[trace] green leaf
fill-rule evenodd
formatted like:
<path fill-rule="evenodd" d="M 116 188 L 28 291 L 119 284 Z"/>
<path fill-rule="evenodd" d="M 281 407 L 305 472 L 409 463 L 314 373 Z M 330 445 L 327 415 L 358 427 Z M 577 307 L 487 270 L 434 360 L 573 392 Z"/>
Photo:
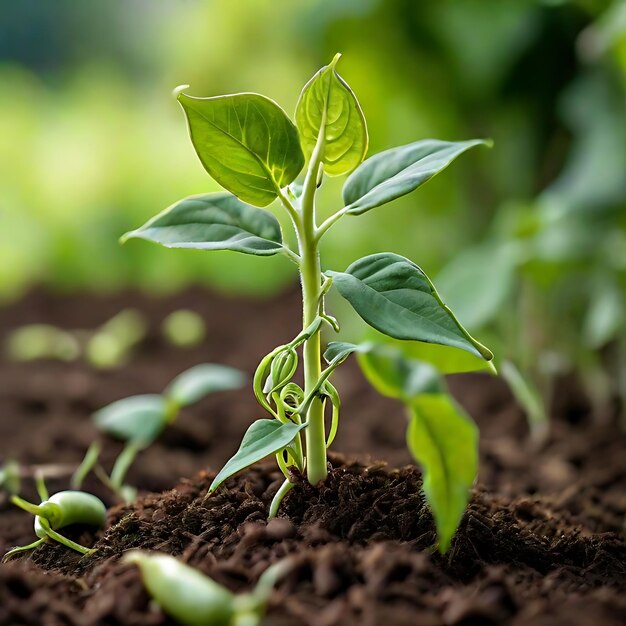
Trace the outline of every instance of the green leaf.
<path fill-rule="evenodd" d="M 427 139 L 381 152 L 367 159 L 347 180 L 343 189 L 344 203 L 349 214 L 358 215 L 407 194 L 420 186 L 447 167 L 455 158 L 472 147 L 482 145 L 491 146 L 491 141 L 482 139 L 457 142 L 450 142 L 431 139 Z"/>
<path fill-rule="evenodd" d="M 323 161 L 325 165 L 324 172 L 330 176 L 338 176 L 354 170 L 362 161 L 367 151 L 368 139 L 366 123 L 362 110 L 354 93 L 336 71 L 335 67 L 341 55 L 337 54 L 331 63 L 320 70 L 305 86 L 300 96 L 296 109 L 296 122 L 300 133 L 302 146 L 306 156 L 310 157 L 315 148 L 320 132 L 324 132 L 324 146 Z"/>
<path fill-rule="evenodd" d="M 355 262 L 343 273 L 330 271 L 326 272 L 341 294 L 367 323 L 384 334 L 397 339 L 420 341 L 450 346 L 465 350 L 488 361 L 493 358 L 492 353 L 469 335 L 442 301 L 433 284 L 419 267 L 404 257 L 390 253 L 380 253 L 365 257 Z"/>
<path fill-rule="evenodd" d="M 460 373 L 480 371 L 487 371 L 491 373 L 496 373 L 493 361 L 485 361 L 482 357 L 458 348 L 435 344 L 429 344 L 417 341 L 397 340 L 384 335 L 373 329 L 367 329 L 366 338 L 376 343 L 392 346 L 400 350 L 406 358 L 418 360 L 430 364 L 442 375 Z"/>
<path fill-rule="evenodd" d="M 502 307 L 510 296 L 515 284 L 515 269 L 521 257 L 519 247 L 514 243 L 488 242 L 462 252 L 437 275 L 436 283 L 440 292 L 462 322 L 474 328 L 481 328 L 502 314 Z"/>
<path fill-rule="evenodd" d="M 242 372 L 232 367 L 214 364 L 199 364 L 182 373 L 172 381 L 163 394 L 180 406 L 186 406 L 197 402 L 205 396 L 213 392 L 239 389 L 245 384 L 246 378 Z"/>
<path fill-rule="evenodd" d="M 372 345 L 368 343 L 356 344 L 345 342 L 329 342 L 323 356 L 326 362 L 330 365 L 338 365 L 350 355 L 355 352 L 366 352 L 371 349 Z"/>
<path fill-rule="evenodd" d="M 206 98 L 195 98 L 179 92 L 177 97 L 187 117 L 192 143 L 205 169 L 222 186 L 246 202 L 261 207 L 268 205 L 277 197 L 277 191 L 291 183 L 302 169 L 304 162 L 297 129 L 282 109 L 273 101 L 259 94 L 246 93 Z"/>
<path fill-rule="evenodd" d="M 281 230 L 278 220 L 269 212 L 244 203 L 230 193 L 216 193 L 189 197 L 173 205 L 151 219 L 143 226 L 124 235 L 120 241 L 124 242 L 132 238 L 139 238 L 157 243 L 169 248 L 185 248 L 205 250 L 229 250 L 248 254 L 265 256 L 277 254 L 283 250 Z"/>
<path fill-rule="evenodd" d="M 152 442 L 162 431 L 166 427 L 168 414 L 166 400 L 160 395 L 152 394 L 134 396 L 117 401 L 97 411 L 93 416 L 94 422 L 100 430 L 116 438 L 126 441 L 131 441 L 141 445 L 146 445 Z"/>
<path fill-rule="evenodd" d="M 413 359 L 407 359 L 399 349 L 388 346 L 377 346 L 368 351 L 362 351 L 358 356 L 358 362 L 366 378 L 381 395 L 401 400 L 405 403 L 410 403 L 416 396 L 426 393 L 441 393 L 445 391 L 439 372 L 432 365 Z"/>
<path fill-rule="evenodd" d="M 288 446 L 295 438 L 299 431 L 304 428 L 307 424 L 282 423 L 276 420 L 261 419 L 254 422 L 245 433 L 238 451 L 224 466 L 214 479 L 210 487 L 209 492 L 213 491 L 229 478 L 238 472 L 270 455 L 276 454 Z"/>
<path fill-rule="evenodd" d="M 478 429 L 448 394 L 423 394 L 413 399 L 410 406 L 411 416 L 407 433 L 407 442 L 410 452 L 422 468 L 424 476 L 424 491 L 435 520 L 439 541 L 439 549 L 442 553 L 446 552 L 464 512 L 470 497 L 470 489 L 476 479 L 478 468 Z"/>

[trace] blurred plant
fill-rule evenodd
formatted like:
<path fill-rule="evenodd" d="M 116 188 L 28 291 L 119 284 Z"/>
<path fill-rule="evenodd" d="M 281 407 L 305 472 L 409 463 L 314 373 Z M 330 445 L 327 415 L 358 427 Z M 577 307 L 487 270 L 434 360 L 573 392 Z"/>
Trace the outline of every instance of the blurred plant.
<path fill-rule="evenodd" d="M 357 260 L 344 272 L 320 270 L 320 239 L 344 216 L 358 216 L 419 188 L 467 150 L 490 142 L 482 140 L 456 142 L 425 140 L 381 152 L 363 162 L 369 144 L 365 119 L 355 95 L 336 70 L 339 54 L 315 75 L 303 89 L 295 111 L 295 126 L 276 102 L 257 94 L 247 93 L 209 98 L 190 97 L 180 88 L 174 91 L 187 117 L 192 142 L 205 169 L 230 192 L 190 197 L 177 203 L 121 239 L 140 238 L 172 248 L 194 248 L 204 250 L 231 250 L 258 256 L 285 255 L 298 267 L 302 284 L 303 330 L 295 339 L 271 351 L 258 365 L 253 386 L 258 401 L 274 418 L 255 421 L 244 435 L 240 448 L 216 476 L 209 491 L 214 491 L 230 476 L 273 453 L 285 478 L 270 507 L 270 517 L 276 515 L 282 499 L 294 485 L 294 469 L 315 486 L 327 477 L 327 452 L 338 427 L 340 403 L 338 392 L 329 380 L 333 372 L 351 353 L 365 350 L 355 344 L 331 343 L 326 352 L 328 367 L 322 371 L 320 331 L 324 325 L 338 332 L 338 322 L 325 311 L 325 298 L 332 284 L 364 321 L 384 334 L 397 339 L 439 344 L 469 352 L 476 361 L 491 361 L 493 354 L 469 335 L 442 300 L 424 272 L 410 260 L 394 253 L 378 253 Z M 412 403 L 427 407 L 414 411 L 409 430 L 410 448 L 427 475 L 426 494 L 435 515 L 441 552 L 445 552 L 467 503 L 469 489 L 476 474 L 476 431 L 442 394 L 434 405 L 418 396 Z M 350 174 L 343 188 L 343 207 L 318 225 L 316 214 L 316 194 L 326 177 Z M 262 208 L 277 199 L 290 217 L 297 242 L 296 251 L 285 242 L 278 220 Z M 445 411 L 447 430 L 428 436 L 424 420 L 439 410 Z M 304 355 L 304 387 L 292 381 L 297 369 L 299 347 Z M 327 404 L 332 407 L 331 430 L 326 437 L 324 415 Z M 304 165 L 308 158 L 303 182 L 294 184 Z M 305 430 L 306 454 L 300 437 Z"/>
<path fill-rule="evenodd" d="M 205 337 L 206 333 L 206 327 L 203 319 L 199 314 L 194 311 L 186 309 L 180 309 L 169 314 L 163 321 L 162 326 L 162 330 L 165 337 L 171 344 L 180 347 L 191 347 L 200 344 Z"/>
<path fill-rule="evenodd" d="M 9 358 L 16 361 L 28 361 L 44 359 L 71 361 L 78 359 L 81 355 L 94 367 L 104 369 L 118 367 L 126 363 L 136 345 L 147 335 L 147 324 L 143 316 L 133 309 L 126 309 L 117 314 L 96 330 L 66 330 L 47 324 L 35 324 L 25 325 L 10 332 L 6 340 L 6 351 Z"/>
<path fill-rule="evenodd" d="M 249 593 L 235 594 L 195 569 L 181 562 L 172 556 L 135 550 L 130 552 L 123 557 L 123 562 L 138 566 L 145 585 L 150 595 L 164 611 L 168 615 L 184 626 L 258 626 L 263 618 L 270 593 L 275 585 L 289 570 L 291 566 L 289 560 L 280 561 L 268 567 L 260 577 L 253 591 Z"/>
<path fill-rule="evenodd" d="M 80 354 L 80 346 L 76 337 L 70 332 L 48 324 L 29 324 L 17 328 L 9 333 L 6 340 L 6 352 L 9 359 L 16 361 L 30 361 L 44 359 L 71 361 L 77 359 Z"/>
<path fill-rule="evenodd" d="M 14 461 L 6 461 L 0 468 L 0 491 L 11 495 L 15 495 L 19 493 L 21 486 L 21 478 L 20 467 L 18 463 Z"/>
<path fill-rule="evenodd" d="M 626 404 L 626 332 L 626 159 L 626 123 L 623 106 L 624 93 L 605 72 L 595 70 L 575 80 L 562 99 L 562 114 L 572 131 L 574 139 L 569 157 L 559 176 L 529 205 L 520 204 L 503 206 L 485 241 L 461 253 L 439 274 L 438 283 L 463 322 L 479 328 L 493 327 L 504 340 L 503 356 L 511 361 L 501 370 L 514 393 L 531 418 L 531 427 L 544 421 L 555 377 L 573 371 L 581 376 L 598 415 L 610 414 L 612 397 L 621 397 L 622 411 Z M 483 304 L 478 309 L 475 305 L 476 299 Z"/>
<path fill-rule="evenodd" d="M 32 16 L 28 6 L 5 4 L 0 13 L 0 103 L 2 190 L 0 244 L 0 298 L 17 297 L 26 287 L 43 283 L 66 289 L 110 290 L 127 285 L 169 293 L 192 281 L 236 292 L 274 293 L 291 279 L 290 266 L 277 256 L 260 265 L 244 255 L 214 253 L 211 262 L 192 252 L 171 257 L 158 249 L 141 248 L 118 250 L 112 236 L 146 220 L 146 207 L 190 193 L 212 190 L 188 153 L 171 104 L 161 99 L 162 88 L 183 72 L 198 90 L 222 94 L 227 89 L 263 89 L 290 107 L 297 97 L 288 87 L 339 46 L 350 53 L 345 62 L 368 115 L 374 151 L 428 134 L 445 137 L 489 136 L 498 138 L 498 157 L 477 154 L 422 191 L 421 196 L 395 200 L 397 219 L 390 222 L 384 212 L 373 212 L 353 226 L 349 239 L 332 230 L 324 242 L 328 266 L 340 267 L 370 251 L 392 249 L 408 257 L 419 247 L 422 265 L 437 270 L 460 249 L 482 237 L 495 209 L 511 198 L 531 199 L 560 166 L 569 138 L 555 114 L 555 104 L 564 86 L 584 70 L 588 59 L 606 68 L 619 65 L 613 80 L 623 85 L 626 67 L 621 0 L 569 0 L 550 7 L 541 2 L 504 3 L 499 0 L 411 3 L 402 0 L 352 0 L 343 2 L 278 0 L 256 4 L 253 12 L 234 2 L 143 3 L 135 7 L 98 6 L 96 21 L 84 18 L 95 10 L 65 0 Z M 327 180 L 321 215 L 331 210 L 338 186 Z M 96 24 L 115 24 L 112 38 L 93 33 Z M 141 27 L 144 46 L 133 35 Z M 185 32 L 187 45 L 180 46 L 180 32 Z M 280 33 L 276 28 L 276 14 L 282 16 Z"/>
<path fill-rule="evenodd" d="M 181 409 L 199 401 L 212 392 L 238 389 L 244 384 L 245 378 L 240 371 L 227 366 L 211 364 L 200 364 L 182 373 L 173 380 L 162 394 L 149 394 L 133 396 L 115 402 L 101 409 L 94 414 L 93 419 L 97 428 L 104 433 L 125 443 L 114 465 L 110 476 L 97 464 L 101 450 L 101 443 L 95 440 L 87 451 L 84 459 L 72 477 L 72 486 L 78 490 L 91 470 L 119 497 L 128 502 L 135 498 L 136 492 L 134 487 L 124 484 L 125 477 L 137 454 L 153 443 L 167 426 L 175 421 Z"/>

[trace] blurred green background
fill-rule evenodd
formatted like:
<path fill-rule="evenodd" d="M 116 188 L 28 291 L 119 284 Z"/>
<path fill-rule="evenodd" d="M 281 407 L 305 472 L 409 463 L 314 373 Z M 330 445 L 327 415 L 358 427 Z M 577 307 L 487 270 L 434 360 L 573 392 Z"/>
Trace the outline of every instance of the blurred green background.
<path fill-rule="evenodd" d="M 195 281 L 224 290 L 270 295 L 295 279 L 291 265 L 282 258 L 258 259 L 232 253 L 173 252 L 136 241 L 120 247 L 117 238 L 181 197 L 218 188 L 202 168 L 189 142 L 182 113 L 170 93 L 177 84 L 190 83 L 189 93 L 203 96 L 253 90 L 272 97 L 291 113 L 304 82 L 339 50 L 343 55 L 339 69 L 359 97 L 370 127 L 370 153 L 427 137 L 455 140 L 491 136 L 495 149 L 473 151 L 418 192 L 357 219 L 346 218 L 325 238 L 324 265 L 342 270 L 358 256 L 391 249 L 416 261 L 433 277 L 440 273 L 440 289 L 473 331 L 482 328 L 521 362 L 534 359 L 544 347 L 574 344 L 560 353 L 594 350 L 624 336 L 626 278 L 626 2 L 487 0 L 185 0 L 71 1 L 0 1 L 0 299 L 10 300 L 38 283 L 68 290 L 110 290 L 131 286 L 167 293 Z M 333 178 L 324 188 L 324 212 L 334 212 L 342 181 Z"/>

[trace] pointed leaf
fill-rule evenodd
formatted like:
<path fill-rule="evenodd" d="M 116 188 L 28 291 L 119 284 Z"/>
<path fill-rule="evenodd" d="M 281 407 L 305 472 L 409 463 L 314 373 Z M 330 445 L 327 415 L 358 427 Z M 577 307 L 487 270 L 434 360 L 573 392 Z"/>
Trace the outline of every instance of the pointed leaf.
<path fill-rule="evenodd" d="M 367 343 L 359 344 L 355 344 L 347 342 L 329 342 L 323 356 L 325 361 L 330 365 L 338 365 L 350 355 L 355 352 L 366 352 L 371 349 L 372 344 Z"/>
<path fill-rule="evenodd" d="M 262 419 L 252 423 L 243 438 L 239 450 L 224 466 L 214 479 L 210 487 L 209 492 L 213 491 L 227 479 L 238 472 L 270 455 L 275 454 L 287 447 L 295 438 L 298 432 L 304 428 L 307 424 L 282 423 L 276 420 Z"/>
<path fill-rule="evenodd" d="M 139 238 L 157 243 L 169 248 L 187 248 L 205 250 L 230 250 L 248 254 L 265 256 L 277 254 L 283 250 L 281 230 L 278 220 L 269 212 L 244 203 L 230 193 L 216 193 L 189 197 L 173 205 L 151 219 L 143 226 L 122 236 L 122 243 L 132 238 Z"/>
<path fill-rule="evenodd" d="M 298 102 L 296 110 L 296 122 L 300 132 L 302 147 L 307 157 L 310 157 L 316 145 L 321 130 L 323 129 L 325 139 L 323 160 L 325 173 L 331 176 L 336 176 L 350 172 L 362 162 L 367 151 L 368 137 L 364 115 L 354 93 L 336 71 L 335 67 L 341 55 L 337 54 L 329 65 L 323 68 L 305 85 Z"/>
<path fill-rule="evenodd" d="M 97 427 L 104 432 L 123 441 L 130 441 L 140 444 L 146 445 L 152 442 L 160 434 L 167 424 L 168 413 L 166 400 L 160 395 L 154 394 L 147 394 L 129 397 L 115 402 L 94 413 L 93 418 Z"/>
<path fill-rule="evenodd" d="M 261 207 L 270 204 L 277 196 L 277 190 L 290 184 L 298 175 L 304 164 L 304 156 L 301 149 L 297 129 L 282 109 L 273 101 L 259 94 L 247 93 L 206 98 L 193 97 L 179 92 L 177 97 L 187 117 L 192 142 L 205 169 L 222 186 L 246 202 Z"/>
<path fill-rule="evenodd" d="M 478 431 L 476 426 L 448 394 L 423 394 L 413 399 L 410 407 L 411 417 L 407 433 L 407 442 L 410 452 L 422 468 L 424 476 L 424 491 L 434 516 L 439 539 L 439 549 L 442 553 L 446 552 L 464 512 L 470 497 L 470 490 L 476 478 L 478 469 Z"/>
<path fill-rule="evenodd" d="M 214 364 L 199 364 L 182 373 L 171 382 L 164 394 L 179 406 L 186 406 L 197 402 L 205 396 L 213 392 L 239 389 L 245 384 L 246 378 L 242 372 L 232 367 Z"/>
<path fill-rule="evenodd" d="M 454 159 L 467 150 L 475 146 L 481 145 L 492 146 L 489 140 L 473 140 L 458 142 L 450 142 L 431 139 L 427 139 L 381 152 L 367 159 L 347 180 L 343 189 L 343 198 L 349 214 L 358 215 L 411 192 L 429 180 L 448 166 Z"/>
<path fill-rule="evenodd" d="M 492 353 L 469 335 L 442 301 L 431 281 L 419 267 L 404 257 L 390 253 L 379 253 L 362 258 L 351 265 L 345 273 L 329 271 L 325 273 L 333 279 L 333 284 L 367 323 L 384 334 L 397 339 L 412 340 L 445 345 L 462 349 L 488 360 L 493 358 Z"/>

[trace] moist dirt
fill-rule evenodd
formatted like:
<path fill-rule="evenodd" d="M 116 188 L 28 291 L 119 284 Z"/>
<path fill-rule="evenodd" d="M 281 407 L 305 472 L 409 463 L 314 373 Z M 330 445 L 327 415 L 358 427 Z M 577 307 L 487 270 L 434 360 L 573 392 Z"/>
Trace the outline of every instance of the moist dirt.
<path fill-rule="evenodd" d="M 264 416 L 249 389 L 213 395 L 185 411 L 157 442 L 141 454 L 127 478 L 141 493 L 132 505 L 120 505 L 95 478 L 84 487 L 100 496 L 110 506 L 106 530 L 67 529 L 71 538 L 97 548 L 95 555 L 84 558 L 60 545 L 47 544 L 0 567 L 0 625 L 171 625 L 146 594 L 135 569 L 119 562 L 128 549 L 141 548 L 172 553 L 235 591 L 249 590 L 265 567 L 289 555 L 294 565 L 271 597 L 265 622 L 269 625 L 422 625 L 609 626 L 626 624 L 626 453 L 626 439 L 614 415 L 593 415 L 574 379 L 562 380 L 557 389 L 549 436 L 540 446 L 530 438 L 524 416 L 500 380 L 486 375 L 451 376 L 450 388 L 481 427 L 481 471 L 472 499 L 449 552 L 443 556 L 432 550 L 435 536 L 432 518 L 421 494 L 421 478 L 403 444 L 406 421 L 401 405 L 375 395 L 352 362 L 345 364 L 334 380 L 342 396 L 342 419 L 327 481 L 318 490 L 301 481 L 286 497 L 278 518 L 267 523 L 268 505 L 283 479 L 272 463 L 265 462 L 232 479 L 209 498 L 206 491 L 215 472 L 236 449 L 243 432 L 253 420 Z M 0 343 L 11 329 L 25 323 L 44 322 L 67 328 L 95 328 L 125 307 L 137 308 L 149 321 L 149 333 L 126 365 L 114 370 L 96 370 L 82 361 L 14 363 L 0 359 L 0 462 L 14 458 L 25 466 L 54 465 L 58 477 L 48 481 L 52 492 L 68 487 L 68 475 L 96 434 L 88 416 L 100 406 L 132 394 L 160 392 L 175 375 L 198 362 L 222 362 L 252 373 L 261 356 L 298 333 L 300 319 L 296 289 L 268 301 L 223 298 L 195 288 L 168 299 L 127 293 L 111 296 L 61 296 L 38 290 L 0 311 Z M 159 328 L 166 314 L 184 307 L 198 311 L 207 321 L 207 338 L 201 345 L 184 350 L 166 343 Z M 32 518 L 0 498 L 0 550 L 34 541 Z M 105 440 L 103 461 L 108 470 L 121 446 Z M 24 496 L 35 499 L 32 481 L 24 480 Z"/>

